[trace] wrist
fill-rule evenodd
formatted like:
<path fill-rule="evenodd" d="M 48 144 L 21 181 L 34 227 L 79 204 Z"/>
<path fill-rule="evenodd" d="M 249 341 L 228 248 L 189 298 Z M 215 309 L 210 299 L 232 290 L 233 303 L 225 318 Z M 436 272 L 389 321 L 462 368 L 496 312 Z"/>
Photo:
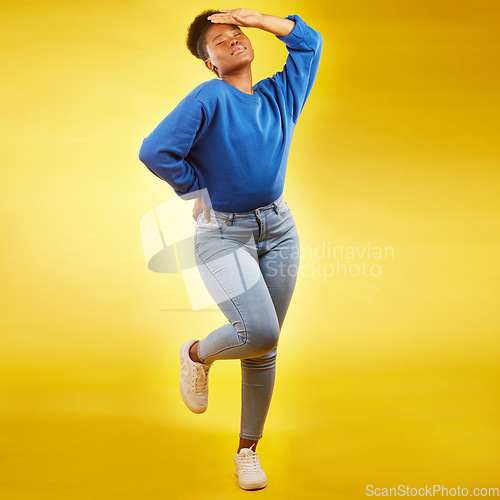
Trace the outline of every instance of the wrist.
<path fill-rule="evenodd" d="M 287 36 L 293 29 L 295 25 L 295 22 L 289 19 L 267 14 L 262 14 L 259 27 L 264 30 L 276 35 L 276 36 L 281 37 Z"/>
<path fill-rule="evenodd" d="M 259 13 L 258 19 L 256 25 L 257 28 L 265 30 L 266 22 L 269 15 L 261 13 Z"/>

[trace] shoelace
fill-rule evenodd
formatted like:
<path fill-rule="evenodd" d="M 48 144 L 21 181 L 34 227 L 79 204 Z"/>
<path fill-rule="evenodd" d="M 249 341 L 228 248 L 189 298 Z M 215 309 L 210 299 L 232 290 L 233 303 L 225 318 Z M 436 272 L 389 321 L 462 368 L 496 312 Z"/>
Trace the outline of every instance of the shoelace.
<path fill-rule="evenodd" d="M 257 472 L 261 470 L 260 464 L 257 453 L 256 453 L 249 449 L 248 451 L 244 450 L 243 454 L 240 454 L 239 461 L 241 469 L 245 472 Z"/>
<path fill-rule="evenodd" d="M 204 393 L 207 391 L 208 377 L 208 373 L 210 369 L 210 365 L 203 366 L 203 365 L 198 366 L 194 365 L 192 373 L 192 379 L 193 383 L 194 393 Z"/>

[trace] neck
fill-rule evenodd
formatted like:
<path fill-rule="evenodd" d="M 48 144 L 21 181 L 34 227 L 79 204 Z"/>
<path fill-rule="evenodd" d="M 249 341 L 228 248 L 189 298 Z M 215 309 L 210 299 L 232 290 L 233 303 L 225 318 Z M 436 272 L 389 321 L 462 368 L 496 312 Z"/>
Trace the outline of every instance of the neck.
<path fill-rule="evenodd" d="M 239 72 L 221 76 L 221 80 L 225 81 L 239 90 L 245 93 L 253 95 L 251 67 L 249 66 L 243 69 Z"/>

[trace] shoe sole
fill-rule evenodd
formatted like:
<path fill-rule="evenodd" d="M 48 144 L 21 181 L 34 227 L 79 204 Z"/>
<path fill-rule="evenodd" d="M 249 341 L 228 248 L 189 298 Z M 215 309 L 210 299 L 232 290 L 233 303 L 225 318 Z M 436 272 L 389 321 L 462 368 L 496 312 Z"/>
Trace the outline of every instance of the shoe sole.
<path fill-rule="evenodd" d="M 182 399 L 187 408 L 192 412 L 196 414 L 200 414 L 205 412 L 207 409 L 207 407 L 195 407 L 191 406 L 191 402 L 187 400 L 182 390 L 182 382 L 180 382 L 179 387 Z"/>
<path fill-rule="evenodd" d="M 242 482 L 239 478 L 236 468 L 234 472 L 237 477 L 238 477 L 239 487 L 245 490 L 261 489 L 267 486 L 267 479 L 258 483 L 248 483 L 246 484 Z"/>

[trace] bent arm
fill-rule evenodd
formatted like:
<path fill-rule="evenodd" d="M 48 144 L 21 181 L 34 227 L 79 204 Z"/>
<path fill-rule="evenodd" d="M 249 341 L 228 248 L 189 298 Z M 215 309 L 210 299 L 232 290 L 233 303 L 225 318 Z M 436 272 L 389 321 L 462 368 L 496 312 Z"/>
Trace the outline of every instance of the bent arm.
<path fill-rule="evenodd" d="M 295 21 L 293 30 L 286 36 L 280 36 L 276 35 L 278 39 L 285 43 L 288 51 L 288 56 L 283 70 L 273 75 L 272 79 L 282 90 L 285 96 L 288 111 L 292 117 L 294 123 L 296 123 L 313 87 L 319 67 L 323 43 L 323 39 L 321 34 L 306 24 L 299 15 L 289 15 L 286 20 Z"/>
<path fill-rule="evenodd" d="M 194 169 L 186 159 L 190 150 L 197 139 L 205 121 L 203 104 L 191 97 L 185 97 L 176 107 L 143 141 L 139 154 L 139 158 L 147 167 L 155 175 L 165 181 L 172 187 L 177 195 L 184 199 L 191 199 L 196 197 L 200 189 L 199 180 Z"/>
<path fill-rule="evenodd" d="M 274 34 L 286 45 L 289 53 L 286 63 L 282 71 L 275 74 L 272 78 L 277 85 L 283 90 L 287 104 L 287 109 L 295 124 L 310 93 L 316 77 L 320 61 L 323 43 L 322 34 L 308 26 L 299 15 L 290 15 L 285 18 L 259 13 L 261 12 L 240 8 L 242 9 L 223 10 L 206 18 L 215 23 L 234 24 L 245 27 L 259 28 Z"/>

